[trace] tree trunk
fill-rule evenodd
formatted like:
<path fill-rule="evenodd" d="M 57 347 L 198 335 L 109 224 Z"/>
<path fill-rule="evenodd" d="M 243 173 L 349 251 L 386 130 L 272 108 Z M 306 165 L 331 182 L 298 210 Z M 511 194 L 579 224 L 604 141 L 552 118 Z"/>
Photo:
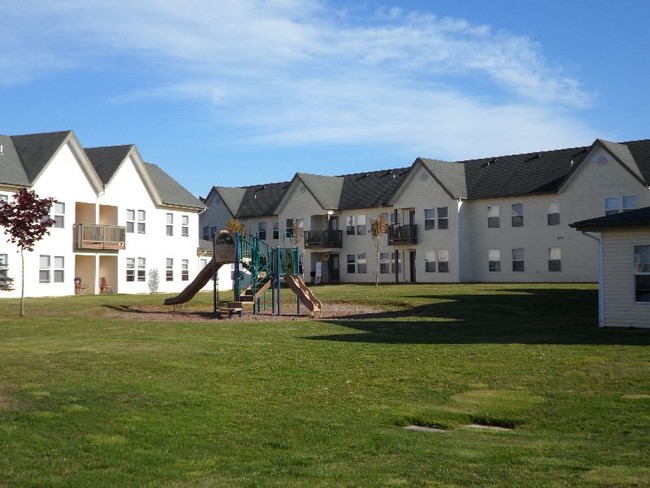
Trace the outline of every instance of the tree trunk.
<path fill-rule="evenodd" d="M 21 288 L 20 309 L 19 316 L 23 317 L 25 315 L 24 306 L 24 302 L 25 280 L 25 270 L 24 251 L 22 247 L 20 248 L 21 260 Z"/>

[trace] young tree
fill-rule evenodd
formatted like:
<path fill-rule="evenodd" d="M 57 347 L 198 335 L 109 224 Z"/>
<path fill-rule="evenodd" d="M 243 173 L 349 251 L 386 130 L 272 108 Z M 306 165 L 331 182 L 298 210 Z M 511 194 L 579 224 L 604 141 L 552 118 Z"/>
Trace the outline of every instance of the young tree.
<path fill-rule="evenodd" d="M 21 285 L 20 316 L 24 316 L 25 267 L 24 250 L 33 251 L 34 245 L 49 233 L 49 229 L 55 222 L 49 215 L 51 207 L 55 200 L 51 198 L 39 198 L 35 192 L 26 188 L 21 188 L 13 195 L 12 201 L 0 202 L 0 227 L 5 227 L 5 232 L 8 236 L 8 242 L 15 244 L 20 249 L 21 261 Z"/>
<path fill-rule="evenodd" d="M 388 232 L 388 224 L 384 216 L 380 211 L 376 219 L 371 219 L 370 226 L 371 235 L 375 246 L 377 267 L 376 272 L 376 288 L 379 284 L 380 264 L 382 237 L 382 235 Z"/>
<path fill-rule="evenodd" d="M 247 234 L 247 230 L 246 226 L 237 219 L 232 218 L 226 223 L 225 230 L 232 233 L 239 233 L 240 235 L 245 237 Z"/>

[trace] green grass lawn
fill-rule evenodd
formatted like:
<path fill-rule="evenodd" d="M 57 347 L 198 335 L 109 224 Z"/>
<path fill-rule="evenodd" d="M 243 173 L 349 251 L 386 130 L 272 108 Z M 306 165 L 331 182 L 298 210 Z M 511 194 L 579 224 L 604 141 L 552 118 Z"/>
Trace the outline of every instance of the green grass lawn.
<path fill-rule="evenodd" d="M 19 320 L 17 300 L 0 300 L 0 486 L 595 486 L 650 486 L 650 330 L 605 330 L 597 328 L 597 292 L 593 285 L 395 285 L 391 286 L 341 285 L 314 288 L 323 303 L 346 302 L 377 306 L 388 313 L 331 320 L 289 319 L 264 322 L 218 320 L 197 322 L 179 320 L 147 321 L 137 314 L 115 313 L 136 305 L 161 304 L 164 296 L 91 296 L 27 300 L 27 317 Z M 211 310 L 211 295 L 199 296 L 191 306 Z M 412 424 L 437 428 L 444 432 L 423 432 L 403 428 Z M 471 424 L 509 429 L 472 428 Z"/>

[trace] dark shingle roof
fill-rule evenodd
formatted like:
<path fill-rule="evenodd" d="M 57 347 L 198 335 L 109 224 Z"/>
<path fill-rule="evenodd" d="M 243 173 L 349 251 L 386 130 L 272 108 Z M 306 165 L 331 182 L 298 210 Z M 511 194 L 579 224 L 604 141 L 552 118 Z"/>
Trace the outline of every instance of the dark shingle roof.
<path fill-rule="evenodd" d="M 161 199 L 163 204 L 169 205 L 202 209 L 206 207 L 194 196 L 169 175 L 156 165 L 151 163 L 145 163 L 145 167 Z"/>
<path fill-rule="evenodd" d="M 453 198 L 467 198 L 467 190 L 465 170 L 465 165 L 461 164 L 421 158 L 417 158 L 431 173 L 438 182 L 448 193 Z"/>
<path fill-rule="evenodd" d="M 274 215 L 275 210 L 285 194 L 290 185 L 290 182 L 275 183 L 245 187 L 240 204 L 236 212 L 237 218 L 247 218 Z"/>
<path fill-rule="evenodd" d="M 570 227 L 580 230 L 598 230 L 606 228 L 637 227 L 650 227 L 650 206 L 638 209 L 632 210 L 606 216 L 580 221 L 570 224 Z"/>
<path fill-rule="evenodd" d="M 133 145 L 122 145 L 120 146 L 113 146 L 90 148 L 84 150 L 100 179 L 105 186 L 108 183 L 126 157 L 129 152 L 133 147 Z"/>
<path fill-rule="evenodd" d="M 297 173 L 297 176 L 309 190 L 317 201 L 321 205 L 323 209 L 330 210 L 336 210 L 339 206 L 343 189 L 344 181 L 344 177 L 338 177 L 326 176 L 303 173 Z"/>
<path fill-rule="evenodd" d="M 641 172 L 645 181 L 650 184 L 650 138 L 645 140 L 631 141 L 624 143 L 628 148 Z"/>
<path fill-rule="evenodd" d="M 0 136 L 0 144 L 2 147 L 2 151 L 0 154 L 0 183 L 5 184 L 19 186 L 28 186 L 32 183 L 27 176 L 22 163 L 16 151 L 11 137 L 7 136 Z"/>
<path fill-rule="evenodd" d="M 557 192 L 566 179 L 578 168 L 588 153 L 590 146 L 539 152 L 479 159 L 460 162 L 465 165 L 467 183 L 467 199 L 484 199 Z"/>
<path fill-rule="evenodd" d="M 410 171 L 410 167 L 384 170 L 371 172 L 343 175 L 343 184 L 338 209 L 345 210 L 378 207 L 382 205 L 387 205 L 406 178 Z"/>
<path fill-rule="evenodd" d="M 21 161 L 26 175 L 30 184 L 34 181 L 59 148 L 66 138 L 70 135 L 71 131 L 55 132 L 34 134 L 15 136 L 11 137 L 17 154 Z"/>

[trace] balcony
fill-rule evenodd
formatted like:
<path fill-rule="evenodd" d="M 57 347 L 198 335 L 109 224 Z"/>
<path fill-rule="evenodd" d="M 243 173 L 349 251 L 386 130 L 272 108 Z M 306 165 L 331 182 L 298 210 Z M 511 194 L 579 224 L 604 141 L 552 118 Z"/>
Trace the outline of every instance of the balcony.
<path fill-rule="evenodd" d="M 417 225 L 390 225 L 388 232 L 388 244 L 392 246 L 399 245 L 412 245 L 417 244 Z"/>
<path fill-rule="evenodd" d="M 304 236 L 305 248 L 307 249 L 322 248 L 342 248 L 342 230 L 321 230 L 319 231 L 305 231 Z"/>
<path fill-rule="evenodd" d="M 86 224 L 75 224 L 74 229 L 74 250 L 125 250 L 126 228 L 121 226 Z"/>

